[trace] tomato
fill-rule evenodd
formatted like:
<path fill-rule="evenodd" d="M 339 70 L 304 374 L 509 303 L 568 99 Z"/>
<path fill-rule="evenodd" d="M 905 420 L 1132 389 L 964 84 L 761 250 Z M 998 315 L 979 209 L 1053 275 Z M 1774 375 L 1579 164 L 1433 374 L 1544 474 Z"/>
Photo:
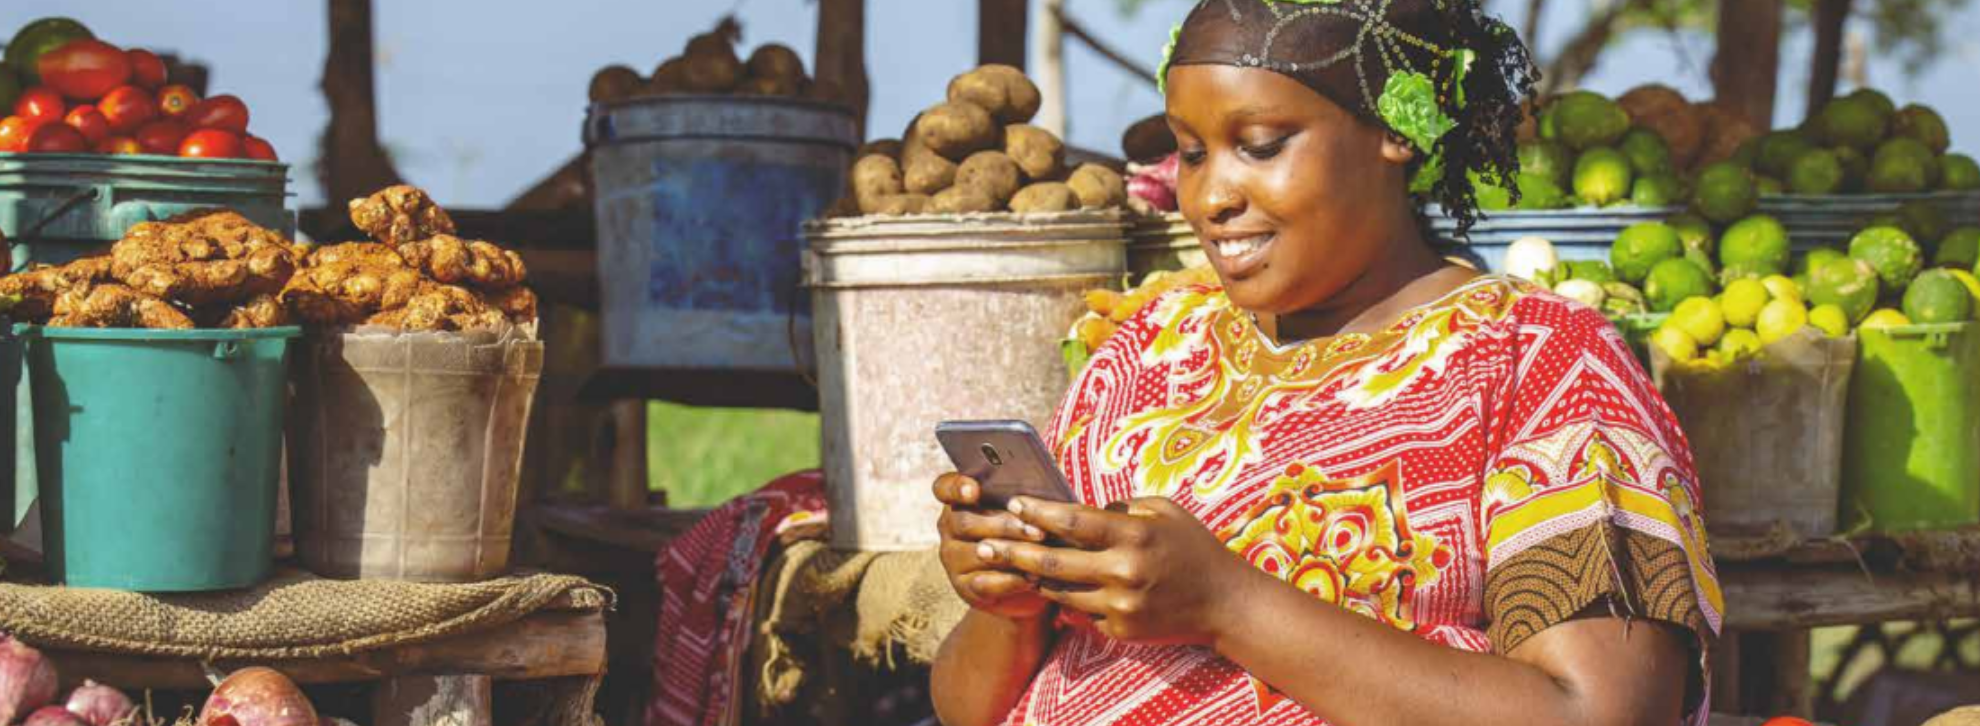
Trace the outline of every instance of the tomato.
<path fill-rule="evenodd" d="M 1803 719 L 1791 716 L 1778 716 L 1768 720 L 1761 725 L 1764 726 L 1814 726 L 1811 722 Z"/>
<path fill-rule="evenodd" d="M 59 120 L 66 111 L 66 106 L 60 94 L 52 89 L 45 87 L 37 86 L 22 93 L 14 108 L 14 114 L 38 125 L 39 124 Z"/>
<path fill-rule="evenodd" d="M 243 144 L 240 136 L 230 131 L 210 128 L 195 130 L 184 138 L 178 150 L 178 155 L 184 157 L 215 158 L 238 158 L 243 156 Z"/>
<path fill-rule="evenodd" d="M 175 117 L 187 112 L 199 102 L 199 97 L 187 86 L 175 84 L 166 86 L 158 91 L 157 98 L 159 111 L 164 117 Z"/>
<path fill-rule="evenodd" d="M 104 114 L 93 105 L 80 105 L 71 109 L 64 117 L 64 123 L 79 130 L 92 146 L 108 138 L 111 134 L 110 124 Z"/>
<path fill-rule="evenodd" d="M 130 60 L 123 50 L 100 40 L 78 38 L 41 56 L 37 62 L 37 70 L 43 83 L 70 98 L 83 101 L 94 101 L 113 89 L 129 82 L 132 72 Z"/>
<path fill-rule="evenodd" d="M 155 99 L 149 92 L 137 86 L 121 86 L 104 96 L 97 106 L 109 122 L 113 133 L 129 135 L 157 116 L 158 111 Z"/>
<path fill-rule="evenodd" d="M 34 130 L 27 139 L 24 150 L 30 153 L 80 153 L 88 150 L 89 145 L 82 132 L 66 124 L 60 123 L 44 123 Z"/>
<path fill-rule="evenodd" d="M 126 50 L 126 54 L 132 69 L 132 83 L 147 90 L 155 90 L 163 86 L 167 79 L 167 70 L 162 60 L 155 54 L 147 50 L 134 48 Z"/>
<path fill-rule="evenodd" d="M 140 154 L 145 153 L 142 147 L 136 139 L 128 136 L 114 136 L 105 139 L 94 146 L 93 151 L 102 154 Z"/>
<path fill-rule="evenodd" d="M 195 128 L 216 128 L 245 134 L 248 126 L 249 114 L 247 106 L 236 95 L 224 94 L 202 100 L 188 111 L 184 120 Z"/>
<path fill-rule="evenodd" d="M 145 124 L 136 131 L 135 138 L 146 153 L 165 155 L 178 155 L 181 142 L 189 134 L 189 129 L 183 124 L 177 121 L 168 119 L 160 119 Z"/>
<path fill-rule="evenodd" d="M 0 152 L 10 152 L 17 153 L 24 150 L 26 140 L 39 125 L 29 121 L 19 116 L 9 116 L 0 121 Z"/>
<path fill-rule="evenodd" d="M 244 156 L 249 159 L 268 161 L 280 161 L 271 144 L 264 139 L 251 135 L 244 135 L 242 140 Z"/>

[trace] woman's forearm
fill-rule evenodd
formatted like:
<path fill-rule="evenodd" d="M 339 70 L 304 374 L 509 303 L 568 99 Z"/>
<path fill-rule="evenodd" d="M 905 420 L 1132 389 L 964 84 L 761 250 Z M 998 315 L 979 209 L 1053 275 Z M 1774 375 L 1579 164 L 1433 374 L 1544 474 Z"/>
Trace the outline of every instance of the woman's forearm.
<path fill-rule="evenodd" d="M 944 726 L 991 726 L 1002 722 L 1025 691 L 1043 661 L 1054 637 L 1048 617 L 1019 620 L 1011 620 L 972 609 L 944 641 L 931 670 L 931 693 L 937 714 Z"/>
<path fill-rule="evenodd" d="M 1422 726 L 1510 726 L 1674 724 L 1681 718 L 1685 662 L 1682 643 L 1668 630 L 1639 623 L 1633 638 L 1621 622 L 1590 623 L 1603 633 L 1602 646 L 1588 647 L 1582 642 L 1554 649 L 1547 657 L 1573 660 L 1575 669 L 1649 668 L 1655 678 L 1622 679 L 1626 685 L 1599 693 L 1585 693 L 1587 680 L 1563 678 L 1535 664 L 1496 654 L 1468 652 L 1436 644 L 1318 599 L 1262 572 L 1247 582 L 1245 595 L 1229 599 L 1235 607 L 1214 644 L 1220 654 L 1336 726 L 1373 726 L 1404 723 Z"/>

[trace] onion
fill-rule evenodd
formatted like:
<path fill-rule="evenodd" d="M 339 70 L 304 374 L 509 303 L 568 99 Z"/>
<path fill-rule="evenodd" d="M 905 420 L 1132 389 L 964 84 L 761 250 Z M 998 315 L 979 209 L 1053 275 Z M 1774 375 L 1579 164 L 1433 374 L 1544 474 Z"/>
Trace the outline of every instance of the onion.
<path fill-rule="evenodd" d="M 250 667 L 233 672 L 220 683 L 205 703 L 198 720 L 199 726 L 320 726 L 320 720 L 313 706 L 300 689 L 288 678 L 275 670 L 264 667 Z"/>
<path fill-rule="evenodd" d="M 60 706 L 46 706 L 35 711 L 25 719 L 21 726 L 91 726 L 84 718 Z"/>
<path fill-rule="evenodd" d="M 57 695 L 57 676 L 54 666 L 37 650 L 9 636 L 0 636 L 0 724 L 10 724 L 16 722 L 22 714 L 27 714 L 52 703 Z"/>
<path fill-rule="evenodd" d="M 91 726 L 109 726 L 136 711 L 136 704 L 123 693 L 115 688 L 85 679 L 84 684 L 72 691 L 65 704 L 69 711 L 79 716 Z"/>

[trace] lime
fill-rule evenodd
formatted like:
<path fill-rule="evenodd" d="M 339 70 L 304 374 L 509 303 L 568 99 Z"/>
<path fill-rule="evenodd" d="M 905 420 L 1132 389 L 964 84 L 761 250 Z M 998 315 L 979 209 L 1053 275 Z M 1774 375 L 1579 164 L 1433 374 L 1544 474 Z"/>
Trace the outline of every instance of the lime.
<path fill-rule="evenodd" d="M 1760 338 L 1754 331 L 1743 329 L 1735 329 L 1727 332 L 1719 341 L 1715 352 L 1732 362 L 1751 358 L 1759 354 L 1763 346 Z"/>
<path fill-rule="evenodd" d="M 1975 311 L 1980 313 L 1980 279 L 1966 270 L 1960 269 L 1947 270 L 1951 275 L 1967 288 L 1970 298 L 1972 298 Z"/>
<path fill-rule="evenodd" d="M 1685 196 L 1682 180 L 1670 173 L 1658 173 L 1637 178 L 1632 190 L 1631 203 L 1640 207 L 1662 207 L 1671 206 L 1681 203 Z"/>
<path fill-rule="evenodd" d="M 1873 99 L 1857 96 L 1846 96 L 1832 101 L 1820 111 L 1818 118 L 1823 142 L 1835 146 L 1844 146 L 1865 149 L 1873 148 L 1884 139 L 1888 131 L 1889 113 L 1881 109 Z"/>
<path fill-rule="evenodd" d="M 1665 223 L 1677 231 L 1683 246 L 1686 250 L 1698 250 L 1709 256 L 1716 251 L 1716 237 L 1709 222 L 1693 213 L 1682 213 L 1665 219 Z"/>
<path fill-rule="evenodd" d="M 1709 346 L 1716 342 L 1725 331 L 1728 321 L 1718 304 L 1709 297 L 1690 297 L 1677 304 L 1666 324 L 1683 331 L 1701 346 Z"/>
<path fill-rule="evenodd" d="M 1661 262 L 1681 256 L 1683 248 L 1677 231 L 1665 224 L 1654 222 L 1644 222 L 1631 225 L 1621 232 L 1612 246 L 1610 253 L 1610 261 L 1616 274 L 1621 280 L 1633 284 L 1641 284 L 1647 279 L 1652 268 Z"/>
<path fill-rule="evenodd" d="M 1624 135 L 1618 145 L 1618 149 L 1628 157 L 1635 172 L 1639 175 L 1649 175 L 1668 174 L 1673 170 L 1669 147 L 1663 138 L 1650 129 L 1638 127 L 1630 130 Z"/>
<path fill-rule="evenodd" d="M 1762 310 L 1756 321 L 1756 331 L 1762 344 L 1771 344 L 1793 334 L 1808 324 L 1807 310 L 1801 303 L 1790 300 L 1775 300 L 1767 304 Z"/>
<path fill-rule="evenodd" d="M 1790 243 L 1785 227 L 1772 216 L 1761 214 L 1745 218 L 1728 227 L 1719 242 L 1719 261 L 1727 268 L 1739 267 L 1758 272 L 1761 277 L 1786 271 L 1791 254 Z"/>
<path fill-rule="evenodd" d="M 1852 238 L 1849 245 L 1849 257 L 1866 263 L 1875 271 L 1882 289 L 1895 294 L 1909 284 L 1923 266 L 1923 255 L 1919 246 L 1908 233 L 1896 227 L 1878 226 L 1863 230 Z"/>
<path fill-rule="evenodd" d="M 34 21 L 21 28 L 5 46 L 4 61 L 18 71 L 25 86 L 39 85 L 38 64 L 39 56 L 75 40 L 96 37 L 89 29 L 74 19 L 63 17 L 46 17 Z"/>
<path fill-rule="evenodd" d="M 1839 259 L 1847 257 L 1845 253 L 1837 249 L 1825 247 L 1817 247 L 1797 257 L 1793 268 L 1796 275 L 1807 275 L 1814 268 L 1833 259 Z"/>
<path fill-rule="evenodd" d="M 1494 183 L 1483 175 L 1473 170 L 1468 176 L 1473 188 L 1473 193 L 1479 208 L 1486 211 L 1503 211 L 1511 209 L 1513 204 L 1511 190 Z"/>
<path fill-rule="evenodd" d="M 1941 160 L 1943 175 L 1941 187 L 1947 190 L 1962 191 L 1980 189 L 1980 165 L 1972 157 L 1962 154 L 1947 154 Z"/>
<path fill-rule="evenodd" d="M 1933 257 L 1933 265 L 1939 267 L 1948 267 L 1966 270 L 1973 269 L 1980 260 L 1980 228 L 1972 227 L 1960 227 L 1949 232 L 1941 241 Z"/>
<path fill-rule="evenodd" d="M 1951 226 L 1951 222 L 1944 210 L 1935 204 L 1922 201 L 1909 201 L 1900 206 L 1896 213 L 1898 225 L 1923 247 L 1932 248 L 1946 235 Z"/>
<path fill-rule="evenodd" d="M 1932 151 L 1921 142 L 1910 138 L 1893 138 L 1880 146 L 1872 158 L 1867 184 L 1871 191 L 1879 193 L 1916 193 L 1930 189 L 1932 169 L 1938 168 Z"/>
<path fill-rule="evenodd" d="M 1803 303 L 1805 299 L 1801 287 L 1790 278 L 1777 274 L 1765 277 L 1760 282 L 1767 292 L 1770 299 L 1788 299 Z"/>
<path fill-rule="evenodd" d="M 1885 94 L 1872 88 L 1865 87 L 1855 90 L 1846 97 L 1868 100 L 1882 115 L 1888 116 L 1895 113 L 1896 107 L 1892 100 Z"/>
<path fill-rule="evenodd" d="M 1810 280 L 1806 288 L 1808 302 L 1818 305 L 1833 304 L 1841 308 L 1852 321 L 1859 321 L 1870 312 L 1878 297 L 1879 289 L 1878 276 L 1870 265 L 1860 260 L 1845 257 L 1827 260 L 1814 267 L 1810 274 Z"/>
<path fill-rule="evenodd" d="M 1683 300 L 1694 297 L 1703 297 L 1712 294 L 1714 287 L 1711 273 L 1690 260 L 1678 258 L 1664 260 L 1653 267 L 1645 282 L 1644 293 L 1652 310 L 1658 312 L 1670 312 Z"/>
<path fill-rule="evenodd" d="M 1667 324 L 1658 328 L 1651 336 L 1650 343 L 1658 348 L 1673 361 L 1681 363 L 1693 361 L 1698 357 L 1699 349 L 1698 343 L 1682 330 Z"/>
<path fill-rule="evenodd" d="M 1912 324 L 1911 320 L 1901 312 L 1887 308 L 1881 308 L 1867 315 L 1859 325 L 1859 329 L 1877 329 L 1907 326 Z"/>
<path fill-rule="evenodd" d="M 1840 191 L 1848 193 L 1860 192 L 1866 187 L 1870 166 L 1870 158 L 1864 151 L 1851 147 L 1837 147 L 1830 150 L 1837 158 L 1844 172 L 1844 179 Z"/>
<path fill-rule="evenodd" d="M 1718 277 L 1722 272 L 1713 258 L 1701 250 L 1693 249 L 1686 249 L 1680 257 L 1692 262 L 1705 271 L 1710 275 Z"/>
<path fill-rule="evenodd" d="M 1575 194 L 1592 205 L 1606 206 L 1622 200 L 1629 195 L 1634 178 L 1634 173 L 1626 156 L 1614 149 L 1606 147 L 1599 147 L 1586 150 L 1576 162 L 1573 177 L 1573 189 Z"/>
<path fill-rule="evenodd" d="M 1818 149 L 1805 153 L 1793 162 L 1787 176 L 1788 187 L 1796 194 L 1813 195 L 1831 194 L 1840 190 L 1845 180 L 1845 171 L 1838 156 L 1832 151 Z"/>
<path fill-rule="evenodd" d="M 1893 117 L 1891 131 L 1895 136 L 1913 139 L 1922 143 L 1935 154 L 1944 153 L 1950 144 L 1948 127 L 1942 117 L 1934 110 L 1927 106 L 1912 104 L 1898 110 Z"/>
<path fill-rule="evenodd" d="M 1933 269 L 1921 273 L 1905 291 L 1902 302 L 1902 310 L 1909 319 L 1920 324 L 1957 323 L 1971 319 L 1972 307 L 1972 296 L 1965 286 L 1947 270 Z"/>
<path fill-rule="evenodd" d="M 1613 282 L 1617 280 L 1615 273 L 1608 263 L 1597 260 L 1570 260 L 1563 263 L 1567 269 L 1564 279 L 1584 280 L 1601 284 Z"/>
<path fill-rule="evenodd" d="M 1791 130 L 1772 131 L 1759 138 L 1755 169 L 1766 175 L 1776 178 L 1786 178 L 1794 161 L 1804 154 L 1814 150 L 1815 146 L 1802 132 Z"/>
<path fill-rule="evenodd" d="M 1847 335 L 1849 331 L 1849 320 L 1847 314 L 1838 306 L 1833 304 L 1817 305 L 1808 314 L 1809 324 L 1821 330 L 1830 337 L 1841 337 Z"/>
<path fill-rule="evenodd" d="M 1701 216 L 1713 222 L 1730 223 L 1750 214 L 1757 204 L 1758 193 L 1753 178 L 1747 170 L 1733 163 L 1721 162 L 1706 167 L 1700 174 L 1693 190 L 1693 207 Z"/>
<path fill-rule="evenodd" d="M 1561 96 L 1551 107 L 1558 135 L 1571 149 L 1584 150 L 1615 144 L 1628 130 L 1630 123 L 1628 115 L 1618 104 L 1599 94 L 1589 91 L 1576 91 Z"/>
<path fill-rule="evenodd" d="M 1736 328 L 1750 328 L 1754 326 L 1761 310 L 1770 300 L 1771 296 L 1766 286 L 1760 280 L 1748 279 L 1739 279 L 1727 285 L 1721 295 L 1721 307 L 1726 323 Z"/>
<path fill-rule="evenodd" d="M 1574 157 L 1572 151 L 1563 143 L 1543 139 L 1520 143 L 1518 147 L 1518 159 L 1521 172 L 1540 176 L 1554 182 L 1557 186 L 1568 183 L 1573 166 Z"/>
<path fill-rule="evenodd" d="M 1520 194 L 1513 207 L 1520 210 L 1545 210 L 1564 209 L 1573 206 L 1566 192 L 1556 182 L 1541 176 L 1522 172 L 1516 176 L 1515 183 Z"/>

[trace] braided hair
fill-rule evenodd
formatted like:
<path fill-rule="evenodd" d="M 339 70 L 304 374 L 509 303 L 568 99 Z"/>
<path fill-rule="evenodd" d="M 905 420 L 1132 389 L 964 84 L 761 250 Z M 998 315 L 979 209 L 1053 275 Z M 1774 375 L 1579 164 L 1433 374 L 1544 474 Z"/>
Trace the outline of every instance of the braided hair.
<path fill-rule="evenodd" d="M 1409 140 L 1419 153 L 1410 167 L 1413 191 L 1439 204 L 1464 237 L 1479 215 L 1472 177 L 1511 189 L 1518 169 L 1516 130 L 1523 116 L 1522 101 L 1531 95 L 1540 73 L 1514 30 L 1482 9 L 1481 0 L 1201 0 L 1173 35 L 1157 79 L 1165 84 L 1168 68 L 1178 65 L 1227 65 L 1268 69 L 1298 81 L 1363 120 Z"/>

